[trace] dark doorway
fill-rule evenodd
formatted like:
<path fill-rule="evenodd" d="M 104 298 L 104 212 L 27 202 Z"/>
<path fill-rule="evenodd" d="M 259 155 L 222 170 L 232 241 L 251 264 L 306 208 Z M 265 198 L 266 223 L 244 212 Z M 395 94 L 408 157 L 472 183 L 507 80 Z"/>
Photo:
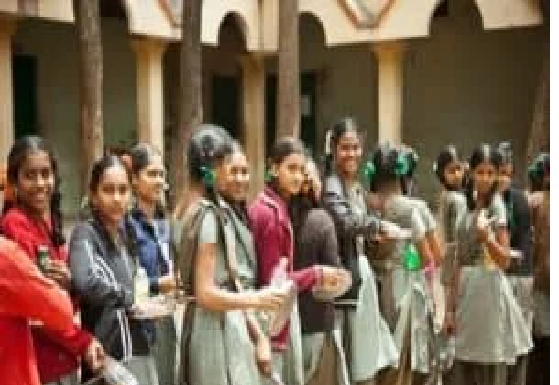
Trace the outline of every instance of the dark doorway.
<path fill-rule="evenodd" d="M 237 140 L 241 141 L 239 126 L 239 101 L 240 87 L 238 78 L 230 76 L 222 76 L 214 75 L 212 79 L 212 122 L 225 128 Z"/>
<path fill-rule="evenodd" d="M 37 57 L 29 55 L 17 54 L 13 56 L 13 67 L 12 65 L 13 76 L 14 121 L 15 135 L 16 139 L 26 135 L 38 134 L 38 124 L 37 69 Z"/>
<path fill-rule="evenodd" d="M 314 155 L 316 154 L 316 72 L 306 72 L 301 74 L 301 138 L 307 149 Z M 276 133 L 277 85 L 277 74 L 267 75 L 266 84 L 266 149 L 269 152 L 274 142 Z"/>

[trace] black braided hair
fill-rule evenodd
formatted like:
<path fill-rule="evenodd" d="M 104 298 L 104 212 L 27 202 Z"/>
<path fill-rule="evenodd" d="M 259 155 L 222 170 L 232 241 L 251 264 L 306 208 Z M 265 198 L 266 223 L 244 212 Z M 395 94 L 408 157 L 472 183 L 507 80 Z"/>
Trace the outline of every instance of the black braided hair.
<path fill-rule="evenodd" d="M 408 152 L 404 149 L 397 147 L 389 142 L 385 142 L 377 147 L 373 152 L 370 159 L 367 163 L 368 174 L 371 191 L 377 192 L 380 188 L 380 186 L 390 181 L 397 181 L 414 174 L 410 170 L 410 166 L 408 158 Z M 403 194 L 406 189 L 402 188 Z"/>
<path fill-rule="evenodd" d="M 530 182 L 530 190 L 534 192 L 537 191 L 549 191 L 550 187 L 548 183 L 546 186 L 545 180 L 545 176 L 549 175 L 550 169 L 550 153 L 540 153 L 533 161 L 528 170 L 528 174 Z"/>
<path fill-rule="evenodd" d="M 412 196 L 414 188 L 415 182 L 414 177 L 418 167 L 419 163 L 419 156 L 416 150 L 411 147 L 407 146 L 401 149 L 407 161 L 408 169 L 406 174 L 401 179 L 402 189 L 405 195 Z"/>

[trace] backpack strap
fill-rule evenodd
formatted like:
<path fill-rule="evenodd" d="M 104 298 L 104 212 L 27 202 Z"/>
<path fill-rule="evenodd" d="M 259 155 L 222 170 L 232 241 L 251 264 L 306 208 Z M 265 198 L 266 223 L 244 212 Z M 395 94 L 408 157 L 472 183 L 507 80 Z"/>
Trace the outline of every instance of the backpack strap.
<path fill-rule="evenodd" d="M 223 208 L 218 208 L 218 212 L 217 214 L 222 243 L 225 248 L 225 261 L 232 287 L 237 292 L 242 292 L 243 288 L 238 276 L 238 262 L 236 256 L 236 233 L 225 230 L 228 225 L 233 226 L 235 225 L 229 222 L 233 221 L 228 217 Z"/>

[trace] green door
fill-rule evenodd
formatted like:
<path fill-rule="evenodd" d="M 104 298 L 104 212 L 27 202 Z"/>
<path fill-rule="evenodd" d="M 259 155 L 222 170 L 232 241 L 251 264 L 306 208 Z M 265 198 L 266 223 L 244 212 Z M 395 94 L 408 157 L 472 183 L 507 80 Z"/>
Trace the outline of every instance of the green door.
<path fill-rule="evenodd" d="M 17 54 L 13 56 L 13 89 L 14 111 L 14 119 L 15 135 L 16 139 L 26 135 L 36 135 L 38 132 L 38 108 L 37 85 L 37 58 L 34 56 Z"/>
<path fill-rule="evenodd" d="M 306 72 L 301 74 L 301 138 L 306 147 L 312 155 L 316 154 L 316 72 Z M 277 74 L 272 74 L 267 76 L 266 83 L 266 144 L 267 151 L 270 151 L 275 139 L 277 122 L 276 118 L 277 100 Z"/>

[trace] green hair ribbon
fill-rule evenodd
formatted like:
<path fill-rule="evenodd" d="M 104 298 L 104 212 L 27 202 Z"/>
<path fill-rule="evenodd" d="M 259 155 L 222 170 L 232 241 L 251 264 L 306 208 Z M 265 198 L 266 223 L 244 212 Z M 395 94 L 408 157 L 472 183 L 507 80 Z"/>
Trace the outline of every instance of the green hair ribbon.
<path fill-rule="evenodd" d="M 214 171 L 210 167 L 205 166 L 199 167 L 202 174 L 204 185 L 208 187 L 213 187 L 215 183 L 215 175 Z"/>
<path fill-rule="evenodd" d="M 268 183 L 272 181 L 273 177 L 272 173 L 271 173 L 270 169 L 266 169 L 264 179 L 266 183 Z"/>
<path fill-rule="evenodd" d="M 364 173 L 367 178 L 370 183 L 374 177 L 376 173 L 376 168 L 373 162 L 372 161 L 368 161 L 365 163 L 364 172 Z"/>
<path fill-rule="evenodd" d="M 395 172 L 397 176 L 404 176 L 408 174 L 409 170 L 409 164 L 406 155 L 402 153 L 401 152 L 398 156 L 395 167 Z"/>

